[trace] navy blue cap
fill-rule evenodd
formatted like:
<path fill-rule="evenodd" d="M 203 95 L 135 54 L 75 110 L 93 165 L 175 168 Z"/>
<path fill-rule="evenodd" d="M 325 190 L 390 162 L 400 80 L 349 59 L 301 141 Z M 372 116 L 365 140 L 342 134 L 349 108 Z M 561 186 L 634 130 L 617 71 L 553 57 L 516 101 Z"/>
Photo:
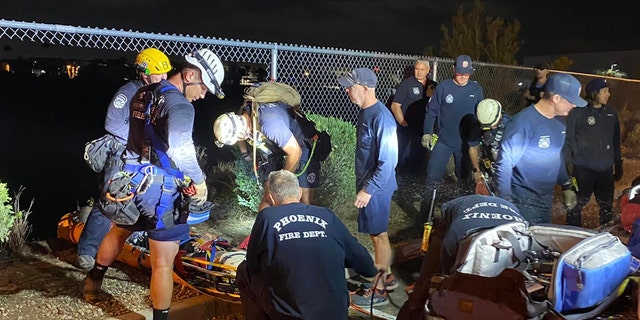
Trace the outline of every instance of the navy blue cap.
<path fill-rule="evenodd" d="M 552 75 L 547 81 L 546 86 L 546 92 L 551 92 L 559 95 L 578 107 L 583 107 L 587 105 L 586 101 L 580 97 L 581 88 L 581 84 L 576 78 L 571 75 L 562 73 L 558 73 Z"/>
<path fill-rule="evenodd" d="M 473 70 L 471 58 L 467 55 L 461 55 L 456 58 L 455 63 L 455 72 L 459 74 L 472 74 Z"/>
<path fill-rule="evenodd" d="M 353 70 L 349 73 L 339 78 L 338 79 L 339 84 L 345 87 L 350 87 L 357 84 L 365 86 L 371 88 L 375 88 L 378 81 L 377 77 L 373 71 L 367 68 L 358 68 Z"/>
<path fill-rule="evenodd" d="M 605 78 L 597 78 L 592 80 L 586 85 L 585 89 L 587 94 L 590 94 L 594 92 L 598 92 L 599 90 L 603 88 L 608 87 L 607 82 Z"/>

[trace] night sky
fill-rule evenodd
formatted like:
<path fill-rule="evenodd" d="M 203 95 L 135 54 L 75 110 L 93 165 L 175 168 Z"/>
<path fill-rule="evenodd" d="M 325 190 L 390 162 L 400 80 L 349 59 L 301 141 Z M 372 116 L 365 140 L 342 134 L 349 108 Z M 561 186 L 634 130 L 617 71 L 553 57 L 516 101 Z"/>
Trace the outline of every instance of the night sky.
<path fill-rule="evenodd" d="M 309 45 L 336 48 L 348 48 L 386 52 L 420 54 L 429 44 L 437 47 L 442 36 L 439 25 L 450 22 L 460 4 L 472 9 L 473 0 L 303 0 L 220 0 L 216 1 L 120 0 L 66 0 L 62 2 L 46 0 L 2 0 L 0 4 L 0 18 L 6 19 L 81 26 L 102 27 L 139 31 L 199 35 L 230 39 L 239 39 Z M 520 34 L 521 44 L 520 57 L 546 54 L 639 49 L 640 45 L 636 40 L 640 22 L 637 16 L 640 11 L 640 1 L 634 0 L 587 1 L 547 0 L 528 1 L 514 0 L 483 0 L 486 15 L 520 20 L 523 25 Z M 0 40 L 0 45 L 5 45 L 7 40 Z"/>

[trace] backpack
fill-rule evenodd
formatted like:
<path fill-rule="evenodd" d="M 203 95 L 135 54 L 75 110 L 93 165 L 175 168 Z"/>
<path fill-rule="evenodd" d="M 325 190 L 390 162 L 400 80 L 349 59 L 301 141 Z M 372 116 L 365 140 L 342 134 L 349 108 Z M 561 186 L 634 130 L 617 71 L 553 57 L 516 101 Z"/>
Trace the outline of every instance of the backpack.
<path fill-rule="evenodd" d="M 438 315 L 450 319 L 488 319 L 498 313 L 505 316 L 500 319 L 541 319 L 548 311 L 557 312 L 565 319 L 583 319 L 595 316 L 607 307 L 622 293 L 621 286 L 626 286 L 626 279 L 637 267 L 625 245 L 616 237 L 607 232 L 597 233 L 591 230 L 577 227 L 546 224 L 529 227 L 517 221 L 477 232 L 460 241 L 453 270 L 449 275 L 438 278 L 429 302 L 432 310 Z M 474 286 L 484 290 L 471 290 Z"/>
<path fill-rule="evenodd" d="M 278 102 L 282 102 L 290 106 L 295 107 L 299 106 L 301 102 L 301 96 L 297 91 L 287 84 L 275 82 L 262 82 L 250 87 L 245 90 L 244 98 L 252 102 L 255 102 L 259 104 L 263 103 Z"/>
<path fill-rule="evenodd" d="M 287 84 L 275 82 L 262 82 L 245 90 L 244 98 L 252 103 L 251 111 L 253 119 L 257 119 L 257 105 L 264 103 L 282 102 L 289 106 L 288 110 L 290 115 L 301 127 L 307 145 L 312 152 L 311 157 L 319 161 L 323 161 L 327 159 L 331 151 L 331 142 L 330 135 L 325 131 L 317 131 L 315 123 L 306 117 L 299 107 L 301 100 L 301 96 L 297 91 Z"/>
<path fill-rule="evenodd" d="M 125 146 L 116 139 L 116 137 L 110 134 L 106 134 L 99 138 L 85 143 L 84 153 L 83 157 L 88 166 L 96 173 L 102 172 L 108 160 L 108 159 L 124 151 Z"/>

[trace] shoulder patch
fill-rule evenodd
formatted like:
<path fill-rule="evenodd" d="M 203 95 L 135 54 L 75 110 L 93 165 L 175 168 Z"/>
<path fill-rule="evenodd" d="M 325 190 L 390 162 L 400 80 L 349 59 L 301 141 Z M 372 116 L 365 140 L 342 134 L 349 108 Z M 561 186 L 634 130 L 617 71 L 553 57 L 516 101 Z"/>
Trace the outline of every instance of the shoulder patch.
<path fill-rule="evenodd" d="M 124 107 L 128 99 L 125 94 L 120 93 L 114 98 L 113 103 L 114 107 L 119 109 Z"/>

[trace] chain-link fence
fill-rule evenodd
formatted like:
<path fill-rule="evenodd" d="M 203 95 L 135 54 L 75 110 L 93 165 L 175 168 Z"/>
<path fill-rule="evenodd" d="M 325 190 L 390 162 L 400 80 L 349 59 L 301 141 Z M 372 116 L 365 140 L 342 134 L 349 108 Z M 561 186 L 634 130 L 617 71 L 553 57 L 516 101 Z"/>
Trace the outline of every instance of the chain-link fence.
<path fill-rule="evenodd" d="M 337 83 L 336 78 L 356 67 L 369 67 L 377 73 L 379 80 L 377 91 L 378 97 L 383 102 L 387 101 L 393 89 L 407 74 L 406 69 L 412 67 L 416 59 L 426 59 L 432 62 L 432 79 L 438 82 L 453 77 L 453 60 L 442 58 L 324 48 L 221 39 L 206 37 L 159 34 L 109 29 L 90 28 L 0 20 L 0 39 L 5 38 L 17 41 L 27 41 L 46 44 L 124 52 L 137 52 L 148 47 L 155 47 L 170 55 L 181 55 L 202 47 L 209 47 L 227 63 L 242 63 L 264 66 L 266 77 L 290 84 L 303 96 L 302 106 L 306 111 L 340 118 L 346 121 L 355 122 L 358 110 L 349 100 L 344 90 Z M 526 104 L 522 94 L 534 77 L 534 73 L 531 68 L 491 64 L 476 62 L 472 80 L 480 82 L 486 96 L 500 100 L 507 112 L 515 113 Z M 621 80 L 612 80 L 612 103 L 620 110 L 627 109 L 625 114 L 636 122 L 635 107 L 638 99 L 635 90 L 639 86 L 636 82 Z M 579 75 L 579 79 L 585 84 L 593 75 Z"/>

